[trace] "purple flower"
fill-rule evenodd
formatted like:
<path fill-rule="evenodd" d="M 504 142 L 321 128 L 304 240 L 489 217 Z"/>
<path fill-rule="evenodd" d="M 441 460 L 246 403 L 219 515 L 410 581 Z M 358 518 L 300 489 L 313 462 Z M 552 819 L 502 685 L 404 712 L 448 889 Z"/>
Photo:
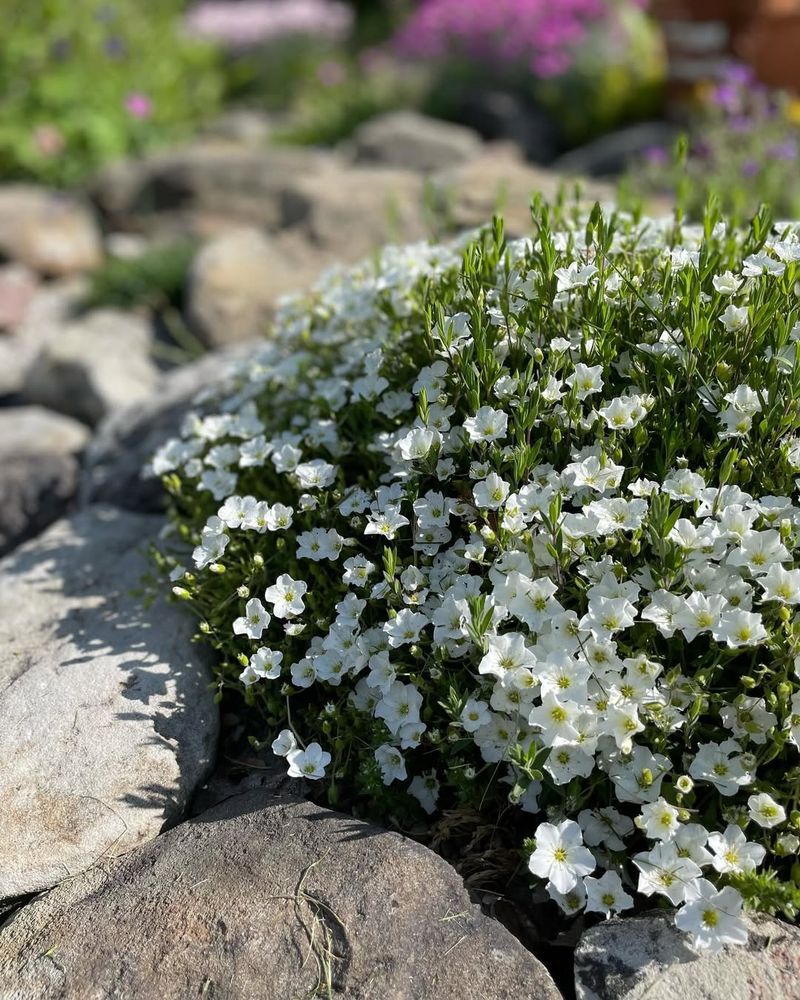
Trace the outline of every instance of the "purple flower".
<path fill-rule="evenodd" d="M 561 76 L 572 68 L 577 51 L 595 25 L 611 20 L 616 6 L 609 0 L 508 0 L 423 0 L 393 41 L 401 56 L 424 59 L 465 58 L 482 64 L 489 63 L 502 70 L 524 68 L 541 77 Z"/>
<path fill-rule="evenodd" d="M 768 152 L 769 156 L 779 160 L 789 161 L 793 161 L 797 158 L 798 152 L 798 146 L 797 141 L 793 138 L 788 138 L 769 147 Z"/>
<path fill-rule="evenodd" d="M 669 156 L 667 152 L 663 147 L 657 146 L 650 146 L 644 150 L 643 155 L 646 163 L 652 166 L 665 166 L 669 160 Z"/>
<path fill-rule="evenodd" d="M 741 170 L 742 176 L 746 178 L 754 178 L 761 172 L 761 166 L 756 160 L 749 158 L 742 163 Z"/>
<path fill-rule="evenodd" d="M 153 108 L 152 102 L 148 96 L 141 92 L 131 92 L 126 97 L 124 101 L 124 106 L 127 112 L 133 117 L 139 119 L 146 119 L 151 116 Z"/>

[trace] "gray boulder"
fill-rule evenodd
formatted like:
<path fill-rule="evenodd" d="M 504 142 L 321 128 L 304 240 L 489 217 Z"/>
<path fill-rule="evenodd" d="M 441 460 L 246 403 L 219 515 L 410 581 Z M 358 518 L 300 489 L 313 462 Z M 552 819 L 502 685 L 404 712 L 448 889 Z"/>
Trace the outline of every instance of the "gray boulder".
<path fill-rule="evenodd" d="M 189 641 L 194 627 L 184 610 L 159 601 L 144 609 L 141 579 L 151 566 L 142 549 L 155 538 L 162 521 L 97 506 L 63 521 L 0 562 L 0 881 L 0 899 L 35 893 L 155 837 L 166 826 L 180 819 L 196 786 L 203 781 L 212 763 L 219 717 L 209 688 L 210 674 L 202 649 Z"/>
<path fill-rule="evenodd" d="M 98 267 L 102 260 L 102 245 L 99 230 L 89 210 L 75 198 L 31 185 L 16 184 L 0 187 L 0 254 L 24 264 L 33 270 L 49 276 L 69 275 Z"/>
<path fill-rule="evenodd" d="M 417 171 L 424 173 L 452 166 L 472 158 L 479 152 L 482 144 L 480 136 L 469 128 L 422 115 L 414 111 L 397 111 L 377 116 L 358 127 L 349 142 L 354 162 L 390 166 Z"/>
<path fill-rule="evenodd" d="M 158 371 L 151 359 L 152 331 L 146 318 L 114 309 L 100 309 L 70 321 L 60 329 L 58 335 L 45 340 L 29 368 L 21 391 L 25 400 L 67 414 L 93 426 L 112 410 L 144 398 L 155 390 L 158 380 Z"/>
<path fill-rule="evenodd" d="M 388 242 L 400 243 L 423 238 L 427 232 L 424 205 L 424 178 L 415 172 L 386 167 L 367 166 L 345 167 L 333 165 L 313 175 L 299 176 L 284 185 L 282 206 L 285 225 L 304 237 L 314 246 L 333 253 L 339 263 L 352 263 Z"/>
<path fill-rule="evenodd" d="M 577 1000 L 744 1000 L 800 997 L 800 929 L 767 917 L 748 919 L 749 940 L 746 946 L 725 948 L 715 955 L 699 953 L 693 949 L 689 939 L 675 927 L 670 914 L 660 912 L 606 921 L 582 935 L 575 957 L 575 977 Z"/>
<path fill-rule="evenodd" d="M 59 335 L 60 331 L 73 317 L 87 289 L 87 283 L 84 277 L 76 276 L 47 283 L 38 289 L 27 306 L 23 320 L 13 331 L 0 337 L 0 397 L 14 397 L 20 394 L 30 365 L 44 344 Z"/>
<path fill-rule="evenodd" d="M 143 1000 L 183 1000 L 193 996 L 246 1000 L 294 1000 L 315 996 L 359 1000 L 559 1000 L 559 994 L 545 969 L 499 924 L 473 907 L 457 873 L 434 853 L 398 835 L 308 803 L 277 798 L 262 790 L 232 798 L 117 861 L 106 861 L 18 911 L 0 932 L 0 980 L 17 1000 L 71 1000 L 91 996 Z"/>
<path fill-rule="evenodd" d="M 294 260 L 276 243 L 257 229 L 248 227 L 231 230 L 212 239 L 195 257 L 188 282 L 188 318 L 199 339 L 209 347 L 222 347 L 255 339 L 266 335 L 280 298 L 311 283 L 317 272 L 312 260 Z"/>
<path fill-rule="evenodd" d="M 88 429 L 78 422 L 35 406 L 0 408 L 0 556 L 16 545 L 38 533 L 64 513 L 76 491 L 79 475 L 78 455 L 88 438 Z"/>
<path fill-rule="evenodd" d="M 300 176 L 316 173 L 325 155 L 309 149 L 256 146 L 209 138 L 198 140 L 180 148 L 156 152 L 141 159 L 113 164 L 102 171 L 91 184 L 91 195 L 111 228 L 147 232 L 151 234 L 170 233 L 205 237 L 232 227 L 256 225 L 272 231 L 283 227 L 281 200 L 284 185 Z"/>

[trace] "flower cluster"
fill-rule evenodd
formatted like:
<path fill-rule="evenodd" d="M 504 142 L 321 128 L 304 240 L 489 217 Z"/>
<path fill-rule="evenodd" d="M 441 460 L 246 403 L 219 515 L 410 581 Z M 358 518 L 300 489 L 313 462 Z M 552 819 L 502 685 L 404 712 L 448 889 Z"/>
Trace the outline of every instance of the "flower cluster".
<path fill-rule="evenodd" d="M 508 242 L 501 224 L 447 246 L 387 248 L 378 262 L 327 276 L 310 299 L 285 304 L 270 343 L 235 371 L 223 392 L 203 404 L 152 461 L 171 493 L 175 526 L 194 545 L 193 566 L 172 569 L 176 595 L 190 602 L 219 654 L 219 684 L 241 688 L 262 710 L 290 774 L 325 781 L 329 799 L 402 825 L 470 809 L 525 834 L 530 871 L 565 912 L 615 913 L 657 897 L 676 908 L 676 922 L 704 949 L 745 940 L 740 908 L 780 897 L 792 912 L 800 793 L 800 506 L 797 501 L 800 430 L 800 227 L 756 218 L 749 231 L 732 231 L 710 209 L 703 226 L 569 209 L 534 206 L 535 237 Z"/>
<path fill-rule="evenodd" d="M 800 206 L 800 194 L 797 183 L 797 165 L 800 158 L 800 101 L 758 82 L 751 68 L 734 63 L 724 69 L 717 81 L 698 86 L 697 100 L 690 123 L 690 136 L 685 155 L 675 160 L 669 149 L 657 145 L 645 150 L 642 161 L 634 166 L 631 176 L 634 188 L 652 191 L 677 190 L 691 212 L 700 211 L 711 191 L 722 200 L 725 211 L 747 215 L 755 211 L 759 203 L 766 201 L 778 212 L 794 217 Z"/>
<path fill-rule="evenodd" d="M 542 0 L 495 0 L 490 4 L 475 0 L 424 0 L 397 37 L 398 48 L 405 54 L 432 59 L 461 55 L 480 62 L 486 60 L 499 65 L 524 65 L 539 77 L 557 76 L 571 69 L 576 51 L 594 25 L 607 21 L 614 15 L 614 0 L 562 0 L 557 4 Z"/>
<path fill-rule="evenodd" d="M 241 0 L 234 4 L 212 0 L 203 0 L 188 11 L 186 18 L 187 29 L 192 33 L 219 43 L 233 50 L 241 50 L 281 41 L 293 36 L 307 35 L 333 41 L 344 41 L 349 35 L 353 26 L 353 14 L 349 5 L 332 0 Z"/>

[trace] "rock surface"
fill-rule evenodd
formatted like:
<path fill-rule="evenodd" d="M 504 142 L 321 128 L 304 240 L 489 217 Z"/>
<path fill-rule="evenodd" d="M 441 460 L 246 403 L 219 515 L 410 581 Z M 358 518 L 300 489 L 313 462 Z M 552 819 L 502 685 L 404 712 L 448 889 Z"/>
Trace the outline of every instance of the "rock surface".
<path fill-rule="evenodd" d="M 58 336 L 61 329 L 72 317 L 86 291 L 87 286 L 84 277 L 73 277 L 58 280 L 40 287 L 27 306 L 24 319 L 14 331 L 0 337 L 0 396 L 18 396 L 21 392 L 29 366 L 44 343 Z"/>
<path fill-rule="evenodd" d="M 74 198 L 31 185 L 17 184 L 0 187 L 0 253 L 45 275 L 56 276 L 68 275 L 97 267 L 102 259 L 102 246 L 98 228 L 89 210 Z"/>
<path fill-rule="evenodd" d="M 281 296 L 299 290 L 314 279 L 308 267 L 298 266 L 282 252 L 271 239 L 255 228 L 241 228 L 224 233 L 213 239 L 197 254 L 192 265 L 188 287 L 188 317 L 194 331 L 205 345 L 212 348 L 225 346 L 265 336 Z"/>
<path fill-rule="evenodd" d="M 546 198 L 553 198 L 564 178 L 553 172 L 523 162 L 514 145 L 498 144 L 486 147 L 482 155 L 464 164 L 446 169 L 433 175 L 430 180 L 438 200 L 456 228 L 469 228 L 486 224 L 495 212 L 500 211 L 504 214 L 507 233 L 516 236 L 529 235 L 531 227 L 530 202 L 534 193 L 540 193 Z M 607 201 L 613 199 L 613 188 L 597 182 L 585 186 L 584 196 L 588 202 L 595 200 Z"/>
<path fill-rule="evenodd" d="M 143 608 L 142 576 L 151 566 L 140 548 L 153 539 L 162 521 L 98 506 L 57 524 L 0 563 L 0 899 L 38 892 L 97 863 L 147 841 L 183 815 L 187 801 L 210 767 L 219 722 L 209 687 L 210 673 L 201 649 L 189 642 L 193 629 L 189 616 L 179 608 L 159 602 Z"/>
<path fill-rule="evenodd" d="M 152 335 L 148 321 L 137 315 L 114 309 L 101 309 L 70 321 L 54 336 L 46 339 L 28 370 L 22 390 L 26 400 L 72 416 L 92 426 L 113 409 L 143 399 L 156 389 L 158 372 L 150 357 Z"/>
<path fill-rule="evenodd" d="M 283 227 L 282 194 L 285 185 L 304 175 L 316 172 L 324 158 L 321 154 L 304 148 L 254 147 L 235 142 L 202 139 L 177 149 L 155 153 L 138 160 L 114 164 L 102 171 L 93 183 L 92 194 L 107 222 L 114 228 L 154 233 L 165 232 L 204 236 L 242 225 L 257 225 L 273 231 Z"/>
<path fill-rule="evenodd" d="M 607 921 L 586 932 L 580 940 L 575 959 L 575 980 L 578 1000 L 735 1000 L 765 1000 L 800 997 L 800 930 L 772 918 L 760 917 L 748 920 L 749 942 L 745 947 L 726 947 L 717 955 L 698 954 L 665 912 Z"/>
<path fill-rule="evenodd" d="M 0 329 L 7 330 L 12 330 L 22 323 L 32 300 L 36 293 L 38 282 L 36 275 L 28 268 L 20 264 L 7 264 L 0 266 Z"/>
<path fill-rule="evenodd" d="M 143 400 L 110 414 L 99 426 L 86 451 L 80 494 L 82 504 L 101 502 L 136 511 L 155 512 L 163 508 L 166 497 L 159 479 L 145 475 L 145 468 L 159 447 L 168 439 L 178 435 L 181 423 L 199 394 L 224 380 L 233 360 L 247 353 L 253 346 L 243 344 L 229 350 L 212 352 L 196 361 L 162 375 L 156 392 Z"/>
<path fill-rule="evenodd" d="M 121 859 L 102 863 L 17 912 L 0 932 L 0 979 L 18 1000 L 69 1000 L 93 996 L 145 1000 L 183 1000 L 191 996 L 246 1000 L 292 1000 L 323 994 L 339 1000 L 558 1000 L 559 995 L 547 972 L 503 927 L 472 906 L 458 874 L 432 852 L 399 836 L 305 802 L 276 799 L 267 792 L 256 791 L 232 798 Z"/>
<path fill-rule="evenodd" d="M 314 175 L 300 176 L 284 186 L 283 211 L 285 224 L 304 236 L 315 246 L 336 251 L 337 261 L 346 263 L 355 261 L 387 242 L 404 242 L 418 239 L 428 235 L 424 215 L 424 179 L 417 173 L 385 167 L 364 166 L 349 168 L 332 165 Z"/>
<path fill-rule="evenodd" d="M 83 447 L 88 437 L 88 429 L 76 421 L 37 407 L 0 407 L 0 556 L 43 529 L 64 513 L 76 490 L 79 477 L 79 465 L 77 454 Z"/>
<path fill-rule="evenodd" d="M 374 117 L 358 128 L 349 142 L 354 162 L 393 166 L 425 173 L 463 162 L 477 155 L 482 145 L 480 135 L 468 128 L 425 116 L 413 111 L 397 111 Z"/>

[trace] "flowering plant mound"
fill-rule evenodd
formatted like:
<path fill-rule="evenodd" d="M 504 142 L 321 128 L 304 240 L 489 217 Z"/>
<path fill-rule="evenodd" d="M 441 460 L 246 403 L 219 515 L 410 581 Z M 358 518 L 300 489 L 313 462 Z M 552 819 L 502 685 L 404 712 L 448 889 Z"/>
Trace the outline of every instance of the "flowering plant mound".
<path fill-rule="evenodd" d="M 310 298 L 285 305 L 269 345 L 235 372 L 226 390 L 185 419 L 182 437 L 164 445 L 152 462 L 169 489 L 177 533 L 194 545 L 192 568 L 173 565 L 174 593 L 191 604 L 219 655 L 218 686 L 239 688 L 264 711 L 273 751 L 286 759 L 289 775 L 324 781 L 330 800 L 405 827 L 474 813 L 515 834 L 532 876 L 566 912 L 613 913 L 659 899 L 676 908 L 676 923 L 706 949 L 745 940 L 741 903 L 794 915 L 797 887 L 800 708 L 800 507 L 797 503 L 800 413 L 800 223 L 771 228 L 763 215 L 746 231 L 732 231 L 710 210 L 703 226 L 558 209 L 553 216 L 536 204 L 534 237 L 507 243 L 501 224 L 458 244 L 386 249 L 377 262 L 328 276 Z"/>

